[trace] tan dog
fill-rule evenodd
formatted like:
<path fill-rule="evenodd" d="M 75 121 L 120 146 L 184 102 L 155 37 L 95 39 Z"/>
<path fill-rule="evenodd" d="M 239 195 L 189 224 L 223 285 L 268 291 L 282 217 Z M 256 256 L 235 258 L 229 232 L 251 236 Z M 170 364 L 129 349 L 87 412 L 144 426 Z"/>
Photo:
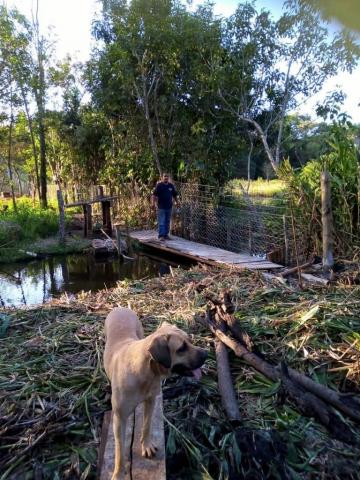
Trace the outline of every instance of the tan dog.
<path fill-rule="evenodd" d="M 206 351 L 191 344 L 187 334 L 173 325 L 165 322 L 152 334 L 144 338 L 142 326 L 137 316 L 132 310 L 124 308 L 116 308 L 110 312 L 105 321 L 106 342 L 104 356 L 104 364 L 106 373 L 111 382 L 112 392 L 113 423 L 115 440 L 115 465 L 112 480 L 120 480 L 124 469 L 124 456 L 126 423 L 129 416 L 140 403 L 144 402 L 144 418 L 141 438 L 142 456 L 151 457 L 157 452 L 151 437 L 151 422 L 156 396 L 160 391 L 161 379 L 175 373 L 185 376 L 193 376 L 199 380 L 201 376 L 200 366 L 204 363 L 207 355 Z"/>

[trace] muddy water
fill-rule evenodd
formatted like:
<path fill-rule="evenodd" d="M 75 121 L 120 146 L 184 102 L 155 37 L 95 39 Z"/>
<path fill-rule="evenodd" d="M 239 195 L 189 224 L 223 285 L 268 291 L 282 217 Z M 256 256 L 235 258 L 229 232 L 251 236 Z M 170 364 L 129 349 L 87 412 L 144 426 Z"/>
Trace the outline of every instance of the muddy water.
<path fill-rule="evenodd" d="M 66 292 L 70 295 L 83 291 L 96 291 L 115 286 L 118 280 L 131 279 L 139 279 L 163 275 L 170 272 L 170 265 L 177 267 L 177 261 L 166 259 L 159 259 L 144 255 L 136 254 L 133 261 L 120 262 L 117 258 L 107 258 L 97 259 L 92 256 L 84 255 L 70 255 L 62 257 L 55 257 L 23 263 L 5 264 L 0 266 L 0 307 L 42 304 L 59 295 Z"/>

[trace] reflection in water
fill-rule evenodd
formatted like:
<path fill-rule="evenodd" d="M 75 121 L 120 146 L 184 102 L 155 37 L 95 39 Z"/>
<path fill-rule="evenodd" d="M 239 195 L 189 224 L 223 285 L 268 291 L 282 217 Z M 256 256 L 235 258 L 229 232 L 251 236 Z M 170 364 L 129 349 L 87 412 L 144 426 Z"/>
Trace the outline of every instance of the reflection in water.
<path fill-rule="evenodd" d="M 44 303 L 53 297 L 65 292 L 76 293 L 83 290 L 88 291 L 94 291 L 115 286 L 118 280 L 129 279 L 137 279 L 167 274 L 171 271 L 169 264 L 163 261 L 156 260 L 144 255 L 136 255 L 134 260 L 122 263 L 116 258 L 107 258 L 97 259 L 93 256 L 77 255 L 71 255 L 64 257 L 53 257 L 42 260 L 35 260 L 28 263 L 19 263 L 0 265 L 0 306 L 9 306 L 39 304 Z"/>

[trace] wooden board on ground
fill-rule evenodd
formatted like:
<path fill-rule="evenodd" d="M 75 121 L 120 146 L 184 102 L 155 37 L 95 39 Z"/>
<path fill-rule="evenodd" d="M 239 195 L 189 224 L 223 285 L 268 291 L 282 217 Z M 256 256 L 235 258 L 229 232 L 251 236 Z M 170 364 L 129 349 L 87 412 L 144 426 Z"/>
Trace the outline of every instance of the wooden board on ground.
<path fill-rule="evenodd" d="M 156 456 L 151 459 L 143 458 L 141 454 L 141 447 L 140 440 L 143 418 L 143 405 L 138 406 L 135 412 L 135 416 L 131 415 L 128 420 L 126 436 L 126 472 L 124 480 L 166 480 L 165 455 L 165 446 L 163 422 L 162 393 L 157 396 L 155 407 L 152 427 L 153 438 L 158 448 Z M 114 437 L 112 423 L 112 412 L 106 412 L 103 423 L 101 441 L 99 450 L 98 471 L 98 478 L 101 480 L 111 480 L 114 464 Z"/>
<path fill-rule="evenodd" d="M 164 242 L 160 242 L 157 237 L 157 232 L 154 230 L 144 230 L 140 231 L 135 231 L 130 233 L 130 237 L 145 245 L 172 253 L 184 256 L 200 262 L 226 265 L 234 268 L 255 270 L 264 269 L 266 270 L 271 269 L 281 268 L 284 266 L 263 259 L 246 254 L 241 254 L 228 251 L 220 248 L 202 244 L 188 240 L 175 236 L 171 236 L 171 240 L 167 240 Z"/>

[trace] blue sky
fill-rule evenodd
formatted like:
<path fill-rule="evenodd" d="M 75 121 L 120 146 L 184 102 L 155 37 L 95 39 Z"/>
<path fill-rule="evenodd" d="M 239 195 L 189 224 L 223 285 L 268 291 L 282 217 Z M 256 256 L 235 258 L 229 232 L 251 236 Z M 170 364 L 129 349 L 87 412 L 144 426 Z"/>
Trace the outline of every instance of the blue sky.
<path fill-rule="evenodd" d="M 88 58 L 92 43 L 91 34 L 91 22 L 99 8 L 97 0 L 39 0 L 39 15 L 41 27 L 45 31 L 50 25 L 57 40 L 57 54 L 61 59 L 68 53 L 80 61 L 84 61 Z M 301 113 L 313 114 L 316 103 L 321 101 L 325 96 L 327 92 L 331 91 L 338 85 L 344 90 L 348 97 L 345 104 L 344 110 L 351 115 L 354 121 L 360 123 L 360 110 L 359 106 L 360 100 L 360 67 L 351 75 L 342 73 L 326 82 L 323 91 L 318 95 L 310 100 L 300 109 Z M 214 0 L 216 14 L 227 16 L 233 13 L 239 1 L 235 0 Z M 15 6 L 24 14 L 30 15 L 32 6 L 36 4 L 35 0 L 2 0 L 8 7 Z M 270 10 L 275 18 L 281 14 L 283 0 L 257 0 L 257 5 Z M 201 0 L 193 0 L 193 6 L 200 4 Z"/>

